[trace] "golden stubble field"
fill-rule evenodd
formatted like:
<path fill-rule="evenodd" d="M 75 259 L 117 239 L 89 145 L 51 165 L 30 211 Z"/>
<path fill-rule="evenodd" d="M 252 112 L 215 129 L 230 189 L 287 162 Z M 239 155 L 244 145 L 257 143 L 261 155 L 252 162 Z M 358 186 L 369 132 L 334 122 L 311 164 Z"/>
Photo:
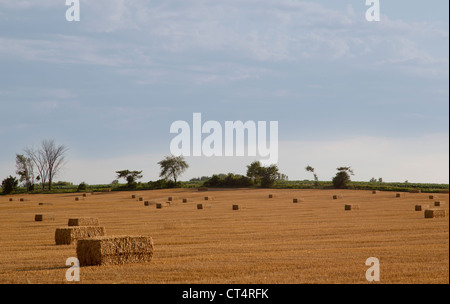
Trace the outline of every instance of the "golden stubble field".
<path fill-rule="evenodd" d="M 364 274 L 368 268 L 365 264 L 366 258 L 375 257 L 380 260 L 380 283 L 449 283 L 449 239 L 448 194 L 435 194 L 440 201 L 445 201 L 446 218 L 424 219 L 424 213 L 413 210 L 416 204 L 435 204 L 425 193 L 404 193 L 397 199 L 394 192 L 381 192 L 341 190 L 276 190 L 240 189 L 199 192 L 195 189 L 173 189 L 146 191 L 98 193 L 83 197 L 79 194 L 25 195 L 0 196 L 0 283 L 69 283 L 65 278 L 67 257 L 76 257 L 76 245 L 55 245 L 54 234 L 56 228 L 67 226 L 68 218 L 85 217 L 96 217 L 109 235 L 143 235 L 152 237 L 155 248 L 153 260 L 147 263 L 107 266 L 80 267 L 80 283 L 147 283 L 151 284 L 180 283 L 231 284 L 235 283 L 250 284 L 368 283 Z M 139 195 L 148 200 L 165 203 L 170 195 L 177 205 L 159 209 L 138 200 Z M 55 221 L 34 222 L 34 215 L 43 213 L 54 213 Z M 204 196 L 212 197 L 203 210 L 197 210 L 196 203 L 205 203 Z M 345 211 L 344 204 L 359 204 L 359 210 Z M 332 200 L 334 194 L 341 194 L 344 198 Z M 232 210 L 232 204 L 238 204 L 241 210 Z M 182 198 L 189 198 L 189 203 L 182 203 Z M 293 203 L 293 198 L 303 199 L 298 203 Z M 39 201 L 53 205 L 38 205 Z M 269 193 L 274 194 L 272 199 L 267 198 Z M 137 199 L 130 199 L 133 193 Z"/>

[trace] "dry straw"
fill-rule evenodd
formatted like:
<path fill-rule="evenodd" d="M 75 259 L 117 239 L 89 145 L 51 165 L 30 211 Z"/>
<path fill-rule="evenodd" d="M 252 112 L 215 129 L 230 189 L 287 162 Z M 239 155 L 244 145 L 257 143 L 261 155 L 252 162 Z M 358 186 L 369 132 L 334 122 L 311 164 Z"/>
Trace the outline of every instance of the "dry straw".
<path fill-rule="evenodd" d="M 346 204 L 344 209 L 347 210 L 359 210 L 359 205 L 351 204 Z"/>
<path fill-rule="evenodd" d="M 88 195 L 85 193 L 83 193 L 82 196 L 85 197 Z"/>
<path fill-rule="evenodd" d="M 75 197 L 75 201 L 79 201 L 79 197 Z"/>
<path fill-rule="evenodd" d="M 140 236 L 118 236 L 104 237 L 96 237 L 88 239 L 84 239 L 78 240 L 76 251 L 80 266 L 105 265 L 120 265 L 130 263 L 135 263 L 150 262 L 153 256 L 154 247 L 152 239 L 150 237 Z"/>
<path fill-rule="evenodd" d="M 433 205 L 438 207 L 443 205 L 445 203 L 441 201 L 436 201 L 433 203 L 435 204 Z"/>
<path fill-rule="evenodd" d="M 297 198 L 293 198 L 293 203 L 298 203 L 298 199 Z"/>
<path fill-rule="evenodd" d="M 424 217 L 427 218 L 439 218 L 447 216 L 445 210 L 439 209 L 426 209 L 424 212 Z"/>
<path fill-rule="evenodd" d="M 156 206 L 157 209 L 161 209 L 162 208 L 162 204 L 161 203 L 157 203 Z"/>
<path fill-rule="evenodd" d="M 197 209 L 203 209 L 203 204 L 197 204 Z"/>
<path fill-rule="evenodd" d="M 43 205 L 54 205 L 51 203 L 47 203 L 41 202 L 39 203 L 37 204 L 42 206 Z"/>
<path fill-rule="evenodd" d="M 396 193 L 396 197 L 398 198 L 402 196 L 401 195 L 400 193 Z"/>
<path fill-rule="evenodd" d="M 139 197 L 139 201 L 143 201 L 143 197 Z"/>
<path fill-rule="evenodd" d="M 341 195 L 333 195 L 333 199 L 341 199 L 344 197 Z"/>
<path fill-rule="evenodd" d="M 22 202 L 26 200 L 24 198 L 20 198 L 20 202 Z"/>
<path fill-rule="evenodd" d="M 144 201 L 144 206 L 149 206 L 149 201 Z"/>
<path fill-rule="evenodd" d="M 378 191 L 377 190 L 373 190 L 372 193 L 373 194 L 377 194 Z"/>
<path fill-rule="evenodd" d="M 182 202 L 185 203 L 189 202 L 188 201 L 188 199 L 187 198 L 183 198 Z"/>
<path fill-rule="evenodd" d="M 233 205 L 232 208 L 232 210 L 239 210 L 239 205 Z"/>
<path fill-rule="evenodd" d="M 72 227 L 57 228 L 55 232 L 55 239 L 56 245 L 68 245 L 73 243 L 78 240 L 91 237 L 104 236 L 105 234 L 105 228 L 98 226 L 75 226 Z"/>
<path fill-rule="evenodd" d="M 54 215 L 52 214 L 35 214 L 35 221 L 51 221 L 55 219 Z"/>
<path fill-rule="evenodd" d="M 429 199 L 435 199 L 435 196 L 431 195 L 429 195 Z"/>
<path fill-rule="evenodd" d="M 422 211 L 426 208 L 429 208 L 429 205 L 415 205 L 415 211 Z"/>
<path fill-rule="evenodd" d="M 13 200 L 13 198 L 9 198 L 9 201 L 12 202 Z"/>
<path fill-rule="evenodd" d="M 269 193 L 268 198 L 273 198 L 273 196 L 274 195 L 270 194 Z"/>
<path fill-rule="evenodd" d="M 174 199 L 172 197 L 168 197 L 168 201 L 172 201 Z"/>
<path fill-rule="evenodd" d="M 132 195 L 131 198 L 134 199 L 136 198 L 136 195 Z"/>
<path fill-rule="evenodd" d="M 99 224 L 99 222 L 97 218 L 70 218 L 68 221 L 68 226 L 98 226 Z"/>
<path fill-rule="evenodd" d="M 209 196 L 205 196 L 204 199 L 205 200 L 210 200 L 213 198 Z"/>

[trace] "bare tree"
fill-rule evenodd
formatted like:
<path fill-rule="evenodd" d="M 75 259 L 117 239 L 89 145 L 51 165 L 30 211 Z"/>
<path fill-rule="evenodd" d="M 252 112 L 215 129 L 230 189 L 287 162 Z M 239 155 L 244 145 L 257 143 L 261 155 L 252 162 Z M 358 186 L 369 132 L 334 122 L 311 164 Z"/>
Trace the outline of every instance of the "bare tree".
<path fill-rule="evenodd" d="M 42 149 L 46 159 L 48 172 L 49 189 L 51 191 L 53 178 L 59 173 L 65 163 L 65 155 L 63 155 L 67 152 L 67 148 L 64 145 L 56 146 L 54 140 L 44 140 L 41 144 L 41 149 Z"/>
<path fill-rule="evenodd" d="M 24 149 L 26 156 L 33 162 L 36 167 L 38 174 L 39 175 L 35 178 L 42 183 L 41 184 L 42 190 L 45 190 L 45 185 L 47 181 L 48 173 L 47 164 L 44 153 L 39 149 L 31 148 L 27 148 L 25 149 Z"/>
<path fill-rule="evenodd" d="M 54 140 L 43 140 L 40 147 L 38 149 L 30 148 L 25 149 L 28 158 L 30 158 L 36 166 L 38 171 L 42 187 L 42 190 L 45 190 L 45 184 L 48 179 L 49 186 L 49 190 L 52 190 L 52 185 L 53 179 L 60 171 L 65 163 L 65 153 L 67 152 L 67 148 L 64 145 L 56 146 Z"/>

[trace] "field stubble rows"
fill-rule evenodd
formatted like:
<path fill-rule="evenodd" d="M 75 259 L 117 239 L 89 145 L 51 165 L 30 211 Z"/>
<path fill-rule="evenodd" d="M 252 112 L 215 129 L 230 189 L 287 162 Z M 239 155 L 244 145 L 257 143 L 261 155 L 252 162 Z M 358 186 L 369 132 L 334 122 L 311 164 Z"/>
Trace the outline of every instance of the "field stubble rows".
<path fill-rule="evenodd" d="M 365 277 L 367 257 L 377 257 L 380 261 L 381 283 L 449 283 L 449 239 L 448 194 L 438 194 L 439 200 L 447 202 L 442 208 L 448 211 L 445 218 L 425 219 L 423 213 L 414 211 L 415 204 L 433 204 L 426 194 L 407 193 L 398 199 L 393 192 L 381 192 L 342 190 L 253 190 L 245 189 L 198 192 L 192 189 L 162 190 L 92 194 L 82 197 L 78 194 L 30 195 L 10 196 L 15 199 L 9 203 L 9 197 L 0 197 L 0 283 L 65 283 L 66 259 L 76 255 L 76 245 L 55 245 L 54 234 L 56 228 L 66 226 L 68 218 L 95 217 L 106 230 L 107 235 L 144 235 L 153 237 L 155 249 L 153 260 L 149 263 L 108 266 L 81 267 L 81 283 L 282 283 L 291 284 L 314 283 L 368 283 Z M 174 206 L 157 209 L 137 199 L 140 197 L 165 204 L 169 195 L 173 197 Z M 34 214 L 51 213 L 55 215 L 55 221 L 34 222 Z M 359 205 L 359 210 L 343 211 L 346 203 Z M 197 211 L 196 203 L 206 203 L 206 208 Z M 331 199 L 335 193 L 344 195 L 342 199 Z M 232 204 L 239 204 L 239 210 L 232 210 Z M 302 198 L 298 203 L 293 203 L 292 198 Z M 211 196 L 212 200 L 204 201 L 203 196 Z M 38 202 L 52 203 L 39 207 Z M 182 198 L 189 198 L 188 203 L 182 203 Z M 25 202 L 19 202 L 19 197 L 25 198 Z M 271 199 L 267 198 L 269 193 L 275 196 Z M 131 199 L 131 194 L 136 194 L 136 199 Z"/>

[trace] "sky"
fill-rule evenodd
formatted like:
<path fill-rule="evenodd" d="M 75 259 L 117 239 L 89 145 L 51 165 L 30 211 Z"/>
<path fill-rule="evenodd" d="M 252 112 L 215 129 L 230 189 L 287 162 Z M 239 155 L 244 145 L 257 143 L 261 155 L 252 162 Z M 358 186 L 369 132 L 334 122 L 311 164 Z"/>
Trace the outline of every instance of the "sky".
<path fill-rule="evenodd" d="M 449 183 L 449 1 L 380 0 L 380 22 L 368 22 L 364 16 L 368 7 L 365 0 L 335 0 L 313 1 L 285 0 L 186 0 L 182 1 L 104 0 L 80 0 L 80 21 L 67 22 L 65 0 L 0 0 L 0 180 L 15 173 L 15 155 L 47 138 L 67 147 L 66 164 L 56 179 L 77 183 L 108 184 L 116 178 L 115 170 L 143 170 L 143 182 L 159 179 L 159 161 L 171 153 L 170 144 L 175 135 L 170 133 L 172 123 L 181 119 L 192 125 L 193 113 L 201 113 L 203 121 L 212 120 L 224 125 L 225 121 L 278 121 L 278 168 L 292 180 L 314 179 L 304 168 L 308 165 L 313 166 L 320 180 L 331 180 L 339 166 L 352 166 L 354 173 L 353 180 L 367 181 L 374 177 L 389 182 Z M 189 169 L 181 176 L 181 180 L 221 173 L 245 174 L 247 165 L 261 157 L 243 156 L 187 156 Z"/>

